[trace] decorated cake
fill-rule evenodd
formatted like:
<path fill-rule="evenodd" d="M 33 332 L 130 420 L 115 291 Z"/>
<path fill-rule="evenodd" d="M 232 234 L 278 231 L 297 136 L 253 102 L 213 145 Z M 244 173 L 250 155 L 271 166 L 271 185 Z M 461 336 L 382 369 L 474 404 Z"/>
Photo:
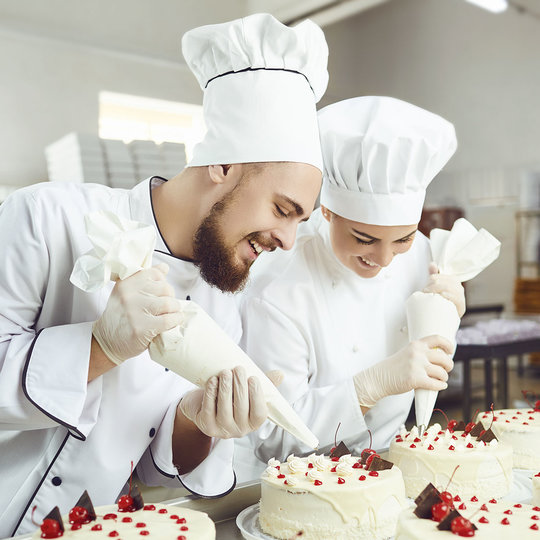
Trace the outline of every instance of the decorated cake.
<path fill-rule="evenodd" d="M 507 540 L 514 537 L 523 540 L 540 539 L 540 507 L 531 505 L 499 501 L 495 499 L 482 499 L 475 496 L 465 499 L 457 495 L 453 496 L 449 491 L 440 492 L 430 483 L 415 500 L 416 508 L 405 510 L 399 517 L 395 536 L 395 540 L 450 540 L 458 536 L 494 540 Z"/>
<path fill-rule="evenodd" d="M 425 431 L 421 432 L 415 426 L 408 432 L 404 427 L 391 443 L 389 451 L 389 458 L 403 473 L 407 496 L 412 497 L 419 493 L 426 484 L 430 482 L 437 486 L 446 486 L 453 474 L 453 489 L 456 494 L 463 497 L 498 498 L 505 496 L 510 490 L 512 483 L 512 446 L 499 442 L 492 431 L 481 424 L 458 422 L 452 419 L 444 430 L 440 424 L 434 424 Z"/>
<path fill-rule="evenodd" d="M 540 507 L 540 472 L 538 473 L 532 477 L 532 503 L 535 505 L 539 505 Z"/>
<path fill-rule="evenodd" d="M 94 507 L 86 491 L 82 495 L 67 516 L 62 516 L 57 506 L 44 518 L 38 531 L 33 534 L 32 539 L 72 538 L 77 540 L 107 538 L 116 538 L 120 540 L 139 539 L 146 536 L 161 540 L 215 540 L 216 534 L 214 524 L 207 514 L 189 509 L 159 504 L 144 504 L 139 490 L 135 487 L 129 494 L 121 496 L 116 505 Z"/>
<path fill-rule="evenodd" d="M 351 456 L 344 444 L 340 443 L 329 456 L 313 454 L 307 457 L 288 456 L 286 463 L 271 458 L 261 480 L 261 497 L 259 509 L 259 525 L 265 533 L 279 539 L 302 538 L 302 540 L 329 538 L 379 540 L 393 536 L 398 515 L 407 504 L 401 471 L 391 463 L 383 459 L 371 449 L 364 450 L 359 458 Z"/>
<path fill-rule="evenodd" d="M 540 469 L 540 400 L 537 400 L 534 407 L 522 409 L 503 409 L 494 411 L 492 429 L 499 441 L 504 442 L 512 446 L 513 450 L 513 463 L 515 468 L 536 470 Z M 479 420 L 484 424 L 490 422 L 492 415 L 491 410 L 483 413 L 479 416 Z"/>

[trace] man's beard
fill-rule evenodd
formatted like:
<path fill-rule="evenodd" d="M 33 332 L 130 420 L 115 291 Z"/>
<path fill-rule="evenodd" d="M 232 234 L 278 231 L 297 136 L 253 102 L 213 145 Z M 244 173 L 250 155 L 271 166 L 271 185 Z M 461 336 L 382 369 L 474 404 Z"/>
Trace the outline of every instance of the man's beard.
<path fill-rule="evenodd" d="M 193 245 L 195 265 L 199 268 L 201 275 L 206 282 L 224 292 L 236 292 L 242 289 L 246 284 L 249 276 L 250 264 L 238 260 L 234 247 L 226 244 L 220 226 L 221 219 L 230 202 L 234 197 L 234 190 L 213 206 L 209 214 L 203 221 L 195 233 Z"/>

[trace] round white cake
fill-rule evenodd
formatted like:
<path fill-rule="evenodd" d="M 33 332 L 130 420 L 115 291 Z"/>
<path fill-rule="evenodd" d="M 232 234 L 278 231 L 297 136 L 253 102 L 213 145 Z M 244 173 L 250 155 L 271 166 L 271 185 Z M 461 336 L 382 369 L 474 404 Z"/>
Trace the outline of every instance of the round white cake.
<path fill-rule="evenodd" d="M 473 538 L 480 540 L 507 540 L 511 538 L 519 538 L 519 540 L 540 539 L 540 507 L 529 505 L 491 500 L 472 500 L 454 501 L 455 507 L 462 516 L 470 520 L 477 528 L 474 532 Z M 430 519 L 421 519 L 414 514 L 414 509 L 407 509 L 399 517 L 395 536 L 395 540 L 455 540 L 458 536 L 450 530 L 439 530 L 437 522 Z"/>
<path fill-rule="evenodd" d="M 215 540 L 216 536 L 214 523 L 205 513 L 185 508 L 159 504 L 145 504 L 142 509 L 133 511 L 119 511 L 118 505 L 100 506 L 95 508 L 96 518 L 88 523 L 70 523 L 69 516 L 62 516 L 65 531 L 59 536 L 45 535 L 40 529 L 33 534 L 32 539 L 55 538 L 65 538 L 77 540 L 92 539 L 97 540 L 101 538 L 125 540 L 134 539 L 140 540 L 147 536 L 154 539 L 165 540 Z"/>
<path fill-rule="evenodd" d="M 261 479 L 261 495 L 259 515 L 259 525 L 264 532 L 278 539 L 302 538 L 302 540 L 317 539 L 350 539 L 380 540 L 393 536 L 398 515 L 407 504 L 401 471 L 396 466 L 383 470 L 366 470 L 367 465 L 361 465 L 358 458 L 350 455 L 334 458 L 314 454 L 303 458 L 289 456 L 286 463 L 271 459 Z"/>
<path fill-rule="evenodd" d="M 480 415 L 479 419 L 486 428 L 491 424 L 491 428 L 499 440 L 512 446 L 513 450 L 513 466 L 516 468 L 537 470 L 540 469 L 540 410 L 531 408 L 527 409 L 505 409 L 485 412 Z"/>
<path fill-rule="evenodd" d="M 463 497 L 470 497 L 474 495 L 479 497 L 500 498 L 509 493 L 512 483 L 512 448 L 508 444 L 502 443 L 494 439 L 486 443 L 463 431 L 442 430 L 440 424 L 435 424 L 422 433 L 414 426 L 409 433 L 404 427 L 391 443 L 389 451 L 389 460 L 402 470 L 407 497 L 416 497 L 429 482 L 444 488 L 452 478 L 451 485 L 453 492 Z"/>

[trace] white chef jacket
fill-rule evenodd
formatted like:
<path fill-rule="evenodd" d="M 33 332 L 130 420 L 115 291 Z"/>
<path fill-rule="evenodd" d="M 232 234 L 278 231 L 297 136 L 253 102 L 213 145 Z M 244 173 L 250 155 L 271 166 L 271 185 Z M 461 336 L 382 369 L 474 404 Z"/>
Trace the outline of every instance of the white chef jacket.
<path fill-rule="evenodd" d="M 243 295 L 241 307 L 243 328 L 242 346 L 250 357 L 265 371 L 278 369 L 284 372 L 285 378 L 279 389 L 307 425 L 319 439 L 321 451 L 333 444 L 338 424 L 337 442 L 343 440 L 351 450 L 358 452 L 369 445 L 368 428 L 373 436 L 372 448 L 385 449 L 407 416 L 413 399 L 413 392 L 382 398 L 364 417 L 358 403 L 353 381 L 355 374 L 385 359 L 407 344 L 405 301 L 414 291 L 424 288 L 429 280 L 430 242 L 418 231 L 411 248 L 398 256 L 374 278 L 364 280 L 337 260 L 331 248 L 328 223 L 319 210 L 314 211 L 309 221 L 300 227 L 296 244 L 292 251 L 272 254 L 254 265 L 249 286 Z M 242 471 L 235 466 L 241 482 L 254 474 L 254 467 L 263 468 L 262 462 L 250 463 L 246 447 L 251 445 L 251 452 L 264 462 L 273 457 L 283 460 L 291 453 L 302 454 L 314 451 L 272 423 L 266 422 L 260 429 L 239 442 L 235 451 L 235 464 L 247 463 Z"/>
<path fill-rule="evenodd" d="M 107 210 L 128 219 L 155 225 L 158 235 L 152 263 L 166 262 L 171 267 L 167 279 L 175 289 L 176 297 L 184 299 L 188 295 L 208 312 L 232 338 L 238 341 L 241 333 L 240 317 L 235 299 L 206 284 L 193 264 L 173 257 L 157 229 L 151 203 L 150 188 L 164 179 L 154 178 L 141 183 L 131 190 L 122 190 L 94 184 L 50 183 L 34 185 L 17 191 L 0 206 L 0 469 L 0 538 L 36 529 L 31 520 L 32 507 L 37 506 L 34 517 L 38 523 L 56 505 L 66 514 L 86 488 L 95 505 L 113 503 L 130 476 L 131 461 L 136 465 L 139 477 L 147 484 L 186 488 L 203 496 L 221 496 L 234 487 L 235 477 L 232 468 L 233 440 L 214 440 L 210 455 L 190 473 L 179 476 L 173 464 L 171 440 L 177 402 L 192 384 L 152 361 L 145 351 L 87 384 L 92 324 L 104 310 L 113 284 L 95 293 L 84 292 L 71 284 L 69 278 L 76 259 L 92 248 L 85 231 L 84 216 L 91 211 Z"/>

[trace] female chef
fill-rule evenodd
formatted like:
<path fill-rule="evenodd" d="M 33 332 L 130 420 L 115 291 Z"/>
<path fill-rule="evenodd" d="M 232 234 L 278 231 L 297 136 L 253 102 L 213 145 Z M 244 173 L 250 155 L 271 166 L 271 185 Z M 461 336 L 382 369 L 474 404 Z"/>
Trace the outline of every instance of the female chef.
<path fill-rule="evenodd" d="M 386 97 L 359 97 L 331 105 L 318 112 L 324 164 L 321 206 L 300 229 L 294 251 L 280 254 L 257 268 L 242 303 L 243 331 L 242 345 L 250 357 L 264 370 L 279 369 L 286 375 L 279 389 L 319 439 L 321 450 L 332 444 L 339 424 L 338 441 L 343 439 L 350 449 L 360 450 L 369 444 L 368 428 L 373 436 L 372 448 L 385 448 L 408 415 L 415 387 L 443 391 L 447 386 L 454 345 L 442 337 L 434 336 L 408 344 L 404 301 L 417 290 L 439 293 L 454 302 L 461 317 L 465 309 L 463 286 L 453 278 L 430 272 L 430 243 L 417 229 L 427 186 L 454 153 L 457 144 L 453 126 L 441 117 L 403 101 Z M 275 426 L 266 423 L 250 436 L 251 451 L 263 462 L 274 456 L 283 459 L 291 453 L 304 453 L 310 450 Z M 237 463 L 249 458 L 245 439 L 237 447 Z"/>

